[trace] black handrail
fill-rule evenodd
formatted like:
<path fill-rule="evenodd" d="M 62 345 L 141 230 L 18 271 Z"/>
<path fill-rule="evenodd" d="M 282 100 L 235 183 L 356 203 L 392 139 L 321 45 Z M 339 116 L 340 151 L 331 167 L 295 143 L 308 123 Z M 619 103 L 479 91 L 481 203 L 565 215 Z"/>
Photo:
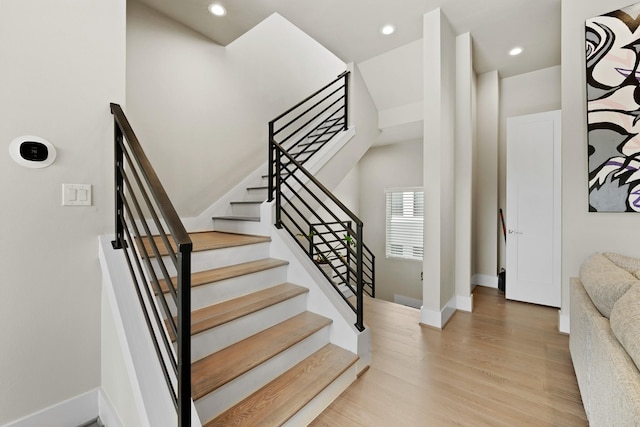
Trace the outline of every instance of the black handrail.
<path fill-rule="evenodd" d="M 356 328 L 364 331 L 363 310 L 363 292 L 375 297 L 375 258 L 363 242 L 363 222 L 352 212 L 303 166 L 314 154 L 341 131 L 348 129 L 348 93 L 350 72 L 344 72 L 336 79 L 274 119 L 269 124 L 269 202 L 275 199 L 276 211 L 275 225 L 288 231 L 294 238 L 304 236 L 306 242 L 297 241 L 312 260 L 317 256 L 317 261 L 327 263 L 331 266 L 330 272 L 322 271 L 356 315 Z M 338 289 L 340 285 L 347 286 L 356 297 L 355 303 Z"/>
<path fill-rule="evenodd" d="M 115 239 L 112 243 L 114 249 L 123 249 L 142 309 L 163 374 L 176 409 L 179 427 L 191 426 L 191 316 L 190 299 L 192 242 L 136 136 L 120 105 L 112 103 L 110 107 L 114 117 L 115 181 Z M 178 274 L 175 282 L 171 278 L 162 255 L 167 255 Z M 175 356 L 171 338 L 178 342 Z M 158 239 L 153 237 L 152 226 L 158 230 Z M 162 283 L 168 292 L 169 301 Z M 154 294 L 159 304 L 154 303 Z M 163 332 L 166 326 L 169 335 Z"/>

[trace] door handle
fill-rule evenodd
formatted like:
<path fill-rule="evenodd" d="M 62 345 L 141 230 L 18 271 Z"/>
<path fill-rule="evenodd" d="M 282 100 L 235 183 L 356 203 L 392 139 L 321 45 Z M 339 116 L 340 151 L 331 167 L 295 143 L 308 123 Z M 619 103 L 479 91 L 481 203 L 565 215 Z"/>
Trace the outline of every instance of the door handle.
<path fill-rule="evenodd" d="M 515 234 L 520 235 L 524 233 L 520 232 L 519 232 L 515 230 L 511 229 L 509 229 L 508 232 L 510 234 Z"/>

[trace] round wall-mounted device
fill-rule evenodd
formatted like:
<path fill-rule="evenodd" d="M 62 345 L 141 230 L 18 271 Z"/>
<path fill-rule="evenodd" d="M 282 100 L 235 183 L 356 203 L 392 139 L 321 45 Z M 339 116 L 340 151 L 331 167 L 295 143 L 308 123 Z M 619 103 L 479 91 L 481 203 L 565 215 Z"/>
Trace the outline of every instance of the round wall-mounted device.
<path fill-rule="evenodd" d="M 51 143 L 42 138 L 36 136 L 26 135 L 14 139 L 9 146 L 9 151 L 12 158 L 15 162 L 22 166 L 30 168 L 43 168 L 52 164 L 56 158 L 56 149 Z"/>

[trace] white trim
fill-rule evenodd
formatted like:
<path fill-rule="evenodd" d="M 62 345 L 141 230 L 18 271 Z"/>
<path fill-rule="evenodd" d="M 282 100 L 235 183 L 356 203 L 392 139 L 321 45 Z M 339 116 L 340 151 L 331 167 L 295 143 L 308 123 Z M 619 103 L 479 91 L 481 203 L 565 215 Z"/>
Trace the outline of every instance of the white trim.
<path fill-rule="evenodd" d="M 77 426 L 92 420 L 99 416 L 101 420 L 106 426 L 113 427 L 123 427 L 111 404 L 101 388 L 96 388 L 87 392 L 61 402 L 4 425 L 1 427 L 39 427 L 43 426 L 52 427 L 62 427 Z"/>
<path fill-rule="evenodd" d="M 420 323 L 429 326 L 437 328 L 441 328 L 442 323 L 442 319 L 441 312 L 433 310 L 427 309 L 423 305 L 420 310 L 421 310 Z"/>
<path fill-rule="evenodd" d="M 421 187 L 397 187 L 385 188 L 385 191 L 384 189 L 385 194 L 392 192 L 422 192 L 424 191 L 424 187 L 420 186 Z"/>
<path fill-rule="evenodd" d="M 112 427 L 123 427 L 123 423 L 121 421 L 118 415 L 114 409 L 109 398 L 101 387 L 98 391 L 98 402 L 99 414 L 101 421 L 105 426 Z"/>
<path fill-rule="evenodd" d="M 457 296 L 454 295 L 445 306 L 441 311 L 437 311 L 433 310 L 425 309 L 423 305 L 421 308 L 421 319 L 420 323 L 422 324 L 440 329 L 442 329 L 454 314 L 456 310 Z"/>
<path fill-rule="evenodd" d="M 451 318 L 456 311 L 457 310 L 456 305 L 456 301 L 457 297 L 454 295 L 449 301 L 442 311 L 442 326 L 440 327 L 444 327 Z"/>
<path fill-rule="evenodd" d="M 489 275 L 480 274 L 476 274 L 472 276 L 471 282 L 475 287 L 476 285 L 494 288 L 498 288 L 498 277 Z"/>
<path fill-rule="evenodd" d="M 570 334 L 570 315 L 567 313 L 563 313 L 560 309 L 558 312 L 558 328 L 560 333 Z"/>
<path fill-rule="evenodd" d="M 394 303 L 401 304 L 406 306 L 415 308 L 420 309 L 422 306 L 422 300 L 414 298 L 399 294 L 394 294 Z"/>
<path fill-rule="evenodd" d="M 455 300 L 456 309 L 462 311 L 468 312 L 472 312 L 473 310 L 473 296 L 472 294 L 468 296 L 463 296 L 459 295 L 455 296 L 456 302 Z"/>

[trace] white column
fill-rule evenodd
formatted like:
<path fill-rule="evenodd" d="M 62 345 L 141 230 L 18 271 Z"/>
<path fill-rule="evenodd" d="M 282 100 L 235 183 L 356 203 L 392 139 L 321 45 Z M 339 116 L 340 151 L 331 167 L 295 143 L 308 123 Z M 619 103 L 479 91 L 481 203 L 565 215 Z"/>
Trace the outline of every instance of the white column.
<path fill-rule="evenodd" d="M 455 75 L 455 38 L 452 28 L 439 8 L 423 16 L 424 111 L 423 162 L 423 182 L 425 193 L 425 201 L 423 306 L 421 310 L 421 322 L 430 326 L 441 328 L 455 310 L 454 261 L 455 257 L 454 242 L 455 226 L 454 171 Z"/>

